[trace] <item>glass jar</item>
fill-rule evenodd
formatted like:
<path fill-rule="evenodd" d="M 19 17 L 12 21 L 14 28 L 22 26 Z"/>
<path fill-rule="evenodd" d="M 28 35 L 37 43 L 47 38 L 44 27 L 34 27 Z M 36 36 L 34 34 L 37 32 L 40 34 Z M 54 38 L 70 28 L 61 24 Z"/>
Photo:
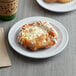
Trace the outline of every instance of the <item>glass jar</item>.
<path fill-rule="evenodd" d="M 11 20 L 15 18 L 16 16 L 17 9 L 18 5 L 18 0 L 0 0 L 0 19 L 3 20 Z"/>

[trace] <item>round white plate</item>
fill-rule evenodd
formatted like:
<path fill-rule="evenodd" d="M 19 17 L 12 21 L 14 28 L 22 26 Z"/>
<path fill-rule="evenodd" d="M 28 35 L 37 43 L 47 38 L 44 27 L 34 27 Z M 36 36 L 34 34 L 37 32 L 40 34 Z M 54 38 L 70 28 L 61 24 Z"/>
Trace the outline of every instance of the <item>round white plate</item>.
<path fill-rule="evenodd" d="M 41 17 L 37 16 L 36 17 L 32 17 L 26 18 L 20 21 L 13 25 L 13 26 L 10 30 L 8 35 L 8 39 L 11 46 L 15 51 L 24 56 L 26 56 L 32 58 L 38 58 L 36 59 L 47 58 L 53 56 L 61 52 L 62 50 L 63 52 L 63 50 L 66 46 L 68 42 L 68 33 L 64 26 L 60 23 L 57 21 L 50 18 L 45 17 Z M 32 52 L 25 48 L 19 44 L 17 43 L 16 38 L 17 33 L 22 26 L 27 23 L 29 23 L 36 22 L 37 21 L 47 21 L 51 23 L 54 27 L 58 33 L 58 41 L 56 45 L 48 49 L 46 49 L 40 50 L 36 52 Z"/>
<path fill-rule="evenodd" d="M 36 0 L 39 5 L 44 8 L 50 11 L 57 12 L 67 12 L 72 11 L 76 9 L 76 0 L 71 1 L 73 2 L 65 3 L 47 3 L 42 0 Z"/>

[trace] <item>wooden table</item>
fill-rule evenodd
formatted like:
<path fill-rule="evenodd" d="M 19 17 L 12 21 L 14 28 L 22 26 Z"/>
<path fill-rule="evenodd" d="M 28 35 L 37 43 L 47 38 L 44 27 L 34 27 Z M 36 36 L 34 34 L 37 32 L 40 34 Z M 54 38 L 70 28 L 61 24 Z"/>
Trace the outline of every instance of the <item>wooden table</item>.
<path fill-rule="evenodd" d="M 6 45 L 8 50 L 8 53 L 10 57 L 12 64 L 12 66 L 7 68 L 1 68 L 0 71 L 0 76 L 76 76 L 76 33 L 75 35 L 76 31 L 76 11 L 74 11 L 69 13 L 65 13 L 59 14 L 61 13 L 56 13 L 50 12 L 40 7 L 36 2 L 36 0 L 19 0 L 19 6 L 17 14 L 17 18 L 11 21 L 0 21 L 0 26 L 4 28 L 6 41 Z M 43 16 L 55 19 L 59 21 L 65 26 L 69 33 L 69 43 L 67 47 L 65 48 L 63 52 L 59 54 L 54 57 L 48 58 L 50 59 L 40 60 L 36 60 L 27 58 L 20 55 L 13 50 L 10 46 L 8 42 L 8 35 L 7 37 L 9 29 L 11 28 L 13 24 L 22 19 L 27 17 L 31 17 L 29 16 Z"/>

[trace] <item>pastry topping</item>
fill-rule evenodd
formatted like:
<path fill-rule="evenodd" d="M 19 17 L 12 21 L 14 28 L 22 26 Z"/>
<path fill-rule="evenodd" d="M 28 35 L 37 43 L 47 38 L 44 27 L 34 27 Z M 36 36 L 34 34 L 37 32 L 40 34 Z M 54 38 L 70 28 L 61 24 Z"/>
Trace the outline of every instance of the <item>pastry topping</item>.
<path fill-rule="evenodd" d="M 41 21 L 37 21 L 37 22 L 31 24 L 27 24 L 23 25 L 20 31 L 17 36 L 17 41 L 22 45 L 25 47 L 27 47 L 31 49 L 32 50 L 37 50 L 41 48 L 45 48 L 53 46 L 57 43 L 57 32 L 56 31 L 50 23 L 46 21 L 42 21 L 41 23 Z"/>

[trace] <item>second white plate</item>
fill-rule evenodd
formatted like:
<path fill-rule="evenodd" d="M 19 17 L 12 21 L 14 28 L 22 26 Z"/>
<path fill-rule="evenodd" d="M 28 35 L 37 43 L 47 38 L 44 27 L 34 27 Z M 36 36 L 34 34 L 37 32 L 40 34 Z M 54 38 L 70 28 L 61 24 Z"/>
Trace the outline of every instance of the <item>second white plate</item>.
<path fill-rule="evenodd" d="M 65 3 L 47 3 L 42 0 L 36 0 L 39 5 L 44 8 L 50 11 L 57 12 L 62 12 L 60 13 L 65 12 L 67 12 L 72 11 L 76 9 L 76 0 L 71 1 L 73 2 Z"/>
<path fill-rule="evenodd" d="M 66 46 L 68 42 L 68 33 L 64 26 L 60 23 L 57 21 L 50 18 L 44 17 L 37 17 L 39 16 L 35 17 L 26 18 L 20 21 L 13 25 L 13 26 L 10 30 L 8 35 L 8 39 L 11 46 L 15 51 L 22 55 L 32 58 L 40 59 L 43 58 L 47 58 L 55 55 L 61 52 L 62 50 L 63 52 L 63 50 Z M 36 22 L 37 21 L 47 21 L 51 23 L 58 33 L 58 41 L 56 45 L 55 46 L 48 49 L 38 50 L 40 51 L 34 52 L 28 51 L 28 50 L 17 43 L 16 38 L 18 30 L 25 24 L 28 23 Z"/>

